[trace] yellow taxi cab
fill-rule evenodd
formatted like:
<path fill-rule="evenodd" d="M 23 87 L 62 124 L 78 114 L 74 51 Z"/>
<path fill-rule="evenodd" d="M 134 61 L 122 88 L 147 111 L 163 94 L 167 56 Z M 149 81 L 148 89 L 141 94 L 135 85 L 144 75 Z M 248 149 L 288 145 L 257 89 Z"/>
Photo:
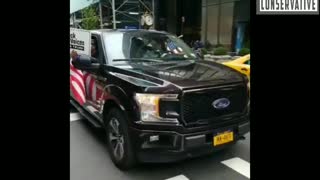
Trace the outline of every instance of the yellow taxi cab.
<path fill-rule="evenodd" d="M 221 63 L 232 68 L 244 74 L 248 77 L 249 80 L 250 78 L 250 54 L 243 56 L 234 60 Z"/>

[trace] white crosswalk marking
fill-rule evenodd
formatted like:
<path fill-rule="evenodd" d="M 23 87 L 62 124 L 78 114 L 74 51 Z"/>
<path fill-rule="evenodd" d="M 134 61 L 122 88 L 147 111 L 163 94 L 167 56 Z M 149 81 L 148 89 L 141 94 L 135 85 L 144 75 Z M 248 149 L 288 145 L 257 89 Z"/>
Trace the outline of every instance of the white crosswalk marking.
<path fill-rule="evenodd" d="M 81 117 L 80 113 L 70 113 L 70 122 L 80 120 L 82 119 L 82 115 Z"/>
<path fill-rule="evenodd" d="M 223 164 L 229 167 L 239 173 L 245 176 L 250 179 L 250 163 L 238 157 L 234 157 L 236 158 L 232 158 L 221 162 Z"/>
<path fill-rule="evenodd" d="M 168 179 L 165 180 L 189 180 L 186 176 L 182 175 L 177 175 L 179 176 L 172 177 Z"/>

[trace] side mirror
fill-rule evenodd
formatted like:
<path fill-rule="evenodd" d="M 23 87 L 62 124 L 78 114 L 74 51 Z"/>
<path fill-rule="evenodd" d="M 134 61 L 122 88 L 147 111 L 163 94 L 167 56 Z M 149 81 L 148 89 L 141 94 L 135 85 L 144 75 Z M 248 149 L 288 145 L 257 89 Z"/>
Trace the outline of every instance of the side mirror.
<path fill-rule="evenodd" d="M 80 55 L 79 59 L 75 60 L 73 64 L 74 64 L 76 68 L 86 70 L 84 69 L 92 68 L 96 67 L 98 65 L 98 61 L 94 58 L 91 57 L 87 55 L 82 55 L 84 54 Z"/>
<path fill-rule="evenodd" d="M 78 60 L 79 65 L 83 66 L 84 67 L 90 67 L 92 63 L 91 61 L 91 57 L 86 55 L 81 55 Z"/>

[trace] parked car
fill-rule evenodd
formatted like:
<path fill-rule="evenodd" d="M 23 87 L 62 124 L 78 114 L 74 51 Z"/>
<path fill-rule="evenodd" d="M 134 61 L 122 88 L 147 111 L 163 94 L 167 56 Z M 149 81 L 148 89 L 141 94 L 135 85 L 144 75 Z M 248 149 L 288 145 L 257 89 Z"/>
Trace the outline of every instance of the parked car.
<path fill-rule="evenodd" d="M 250 79 L 250 54 L 243 56 L 237 59 L 231 61 L 223 62 L 222 64 L 226 65 L 244 74 Z"/>
<path fill-rule="evenodd" d="M 244 134 L 250 131 L 248 79 L 240 73 L 219 63 L 200 60 L 184 42 L 175 36 L 164 32 L 140 30 L 92 30 L 92 37 L 95 49 L 94 58 L 82 55 L 70 63 L 70 87 L 71 97 L 70 102 L 96 127 L 105 129 L 106 135 L 106 145 L 114 164 L 121 169 L 127 169 L 133 166 L 138 162 L 173 162 L 214 152 L 231 146 L 239 140 L 244 139 Z"/>

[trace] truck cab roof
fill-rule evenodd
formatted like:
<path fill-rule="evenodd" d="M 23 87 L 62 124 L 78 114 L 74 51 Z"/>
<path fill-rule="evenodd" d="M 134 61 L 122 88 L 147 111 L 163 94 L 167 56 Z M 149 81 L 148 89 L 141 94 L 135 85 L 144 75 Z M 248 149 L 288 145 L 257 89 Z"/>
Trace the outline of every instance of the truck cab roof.
<path fill-rule="evenodd" d="M 97 29 L 95 30 L 91 30 L 91 33 L 98 34 L 106 33 L 110 33 L 123 32 L 121 33 L 128 32 L 146 32 L 146 33 L 150 32 L 164 34 L 168 34 L 167 32 L 154 30 L 137 29 Z"/>

